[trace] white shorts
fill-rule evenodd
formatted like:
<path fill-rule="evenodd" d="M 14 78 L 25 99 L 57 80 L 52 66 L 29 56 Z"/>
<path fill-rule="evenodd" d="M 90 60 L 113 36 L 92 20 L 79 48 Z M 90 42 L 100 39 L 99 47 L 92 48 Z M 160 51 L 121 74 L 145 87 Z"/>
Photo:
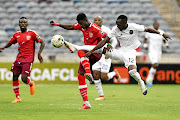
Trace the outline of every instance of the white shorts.
<path fill-rule="evenodd" d="M 117 49 L 112 49 L 112 51 L 111 52 L 107 52 L 105 55 L 114 59 L 118 60 L 122 62 L 124 62 L 126 68 L 128 68 L 130 64 L 131 65 L 135 65 L 136 67 L 136 50 L 135 49 L 123 48 L 119 48 Z"/>
<path fill-rule="evenodd" d="M 104 73 L 108 73 L 110 69 L 111 65 L 111 59 L 109 58 L 106 59 L 104 53 L 99 61 L 98 61 L 93 65 L 92 66 L 92 70 L 102 71 L 100 72 Z"/>
<path fill-rule="evenodd" d="M 152 64 L 159 63 L 160 62 L 162 53 L 158 52 L 149 52 L 148 55 L 150 60 Z"/>

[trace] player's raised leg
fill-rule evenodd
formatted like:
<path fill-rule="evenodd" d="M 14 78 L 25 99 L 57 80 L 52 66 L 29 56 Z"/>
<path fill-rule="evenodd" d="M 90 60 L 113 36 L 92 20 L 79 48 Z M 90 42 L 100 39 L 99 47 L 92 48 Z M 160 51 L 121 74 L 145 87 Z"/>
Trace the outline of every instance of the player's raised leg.
<path fill-rule="evenodd" d="M 95 46 L 96 45 L 81 45 L 83 46 L 73 44 L 69 42 L 65 41 L 66 48 L 67 47 L 70 51 L 71 53 L 75 52 L 77 50 L 84 50 L 88 51 L 92 50 Z M 102 53 L 103 52 L 103 48 L 101 48 L 97 50 L 92 53 Z"/>
<path fill-rule="evenodd" d="M 86 78 L 91 82 L 94 80 L 90 70 L 90 67 L 89 58 L 85 57 L 85 52 L 81 50 L 79 50 L 78 53 L 78 55 L 80 58 L 81 63 L 86 73 L 84 74 L 85 78 Z"/>
<path fill-rule="evenodd" d="M 21 97 L 20 99 L 19 86 L 19 82 L 18 78 L 20 74 L 16 73 L 13 73 L 13 89 L 16 96 L 16 99 L 10 103 L 15 103 L 22 102 Z"/>

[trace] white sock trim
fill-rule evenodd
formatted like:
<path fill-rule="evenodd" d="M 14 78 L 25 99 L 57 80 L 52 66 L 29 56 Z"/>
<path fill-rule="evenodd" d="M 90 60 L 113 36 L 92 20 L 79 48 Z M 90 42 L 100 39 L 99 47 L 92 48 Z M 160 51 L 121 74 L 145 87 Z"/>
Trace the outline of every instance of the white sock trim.
<path fill-rule="evenodd" d="M 106 75 L 108 76 L 108 80 L 112 79 L 116 74 L 114 71 L 112 72 L 110 72 Z"/>
<path fill-rule="evenodd" d="M 13 89 L 19 88 L 21 86 L 17 85 L 19 86 L 13 86 Z"/>
<path fill-rule="evenodd" d="M 88 60 L 88 61 L 90 60 L 86 57 L 82 57 L 83 58 L 80 58 L 81 63 L 83 62 L 81 61 Z"/>
<path fill-rule="evenodd" d="M 79 89 L 87 88 L 87 85 L 79 85 Z"/>

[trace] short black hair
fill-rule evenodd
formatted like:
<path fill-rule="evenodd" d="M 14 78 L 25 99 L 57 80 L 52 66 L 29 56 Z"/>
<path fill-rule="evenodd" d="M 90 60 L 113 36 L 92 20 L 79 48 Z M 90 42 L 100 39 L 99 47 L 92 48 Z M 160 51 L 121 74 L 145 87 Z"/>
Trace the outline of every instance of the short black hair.
<path fill-rule="evenodd" d="M 121 16 L 118 16 L 117 20 L 121 19 L 127 21 L 128 20 L 127 16 L 123 15 L 119 15 Z"/>
<path fill-rule="evenodd" d="M 19 19 L 19 23 L 21 19 L 26 19 L 27 21 L 27 18 L 26 17 L 22 17 Z"/>
<path fill-rule="evenodd" d="M 159 23 L 156 19 L 153 24 L 154 26 L 155 23 L 159 24 Z"/>
<path fill-rule="evenodd" d="M 79 21 L 84 20 L 82 21 L 87 20 L 87 18 L 85 14 L 83 13 L 79 13 L 77 16 L 76 20 L 79 22 Z"/>

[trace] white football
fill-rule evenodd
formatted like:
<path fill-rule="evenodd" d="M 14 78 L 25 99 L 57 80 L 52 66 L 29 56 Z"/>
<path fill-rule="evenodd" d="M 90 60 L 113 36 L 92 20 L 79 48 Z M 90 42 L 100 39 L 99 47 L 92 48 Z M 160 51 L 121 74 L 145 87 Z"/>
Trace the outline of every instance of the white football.
<path fill-rule="evenodd" d="M 60 35 L 54 35 L 51 40 L 52 45 L 57 48 L 62 47 L 64 44 L 64 38 Z"/>

